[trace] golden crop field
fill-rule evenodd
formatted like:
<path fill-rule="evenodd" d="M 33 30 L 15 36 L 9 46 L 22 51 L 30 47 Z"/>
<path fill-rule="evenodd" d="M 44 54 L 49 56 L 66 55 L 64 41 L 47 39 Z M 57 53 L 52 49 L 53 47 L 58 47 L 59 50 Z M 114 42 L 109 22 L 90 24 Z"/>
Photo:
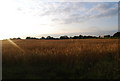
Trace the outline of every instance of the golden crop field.
<path fill-rule="evenodd" d="M 3 79 L 51 79 L 86 79 L 84 78 L 91 79 L 101 79 L 99 78 L 108 79 L 119 79 L 120 77 L 120 62 L 119 49 L 118 47 L 120 44 L 118 39 L 67 39 L 65 40 L 3 40 L 2 43 L 3 71 Z"/>

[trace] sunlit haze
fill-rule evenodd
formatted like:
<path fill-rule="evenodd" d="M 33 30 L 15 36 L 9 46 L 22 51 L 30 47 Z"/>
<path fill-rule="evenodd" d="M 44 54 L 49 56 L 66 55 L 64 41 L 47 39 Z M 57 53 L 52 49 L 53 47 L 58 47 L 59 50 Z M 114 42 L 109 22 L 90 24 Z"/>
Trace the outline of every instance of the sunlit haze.
<path fill-rule="evenodd" d="M 54 36 L 67 35 L 69 36 L 74 35 L 78 35 L 82 34 L 89 35 L 98 35 L 109 34 L 111 35 L 118 31 L 118 2 L 52 2 L 36 0 L 1 0 L 0 3 L 0 27 L 1 27 L 0 32 L 0 39 L 5 39 L 10 38 L 19 37 L 23 38 L 27 36 L 31 36 L 38 37 L 50 35 Z"/>

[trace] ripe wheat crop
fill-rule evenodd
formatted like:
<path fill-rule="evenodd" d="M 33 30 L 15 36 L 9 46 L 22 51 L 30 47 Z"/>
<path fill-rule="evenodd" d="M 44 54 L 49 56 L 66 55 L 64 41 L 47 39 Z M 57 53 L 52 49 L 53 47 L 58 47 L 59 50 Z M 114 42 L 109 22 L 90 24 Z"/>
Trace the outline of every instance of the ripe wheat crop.
<path fill-rule="evenodd" d="M 101 78 L 106 79 L 119 79 L 120 77 L 120 73 L 119 75 L 120 69 L 120 61 L 119 46 L 120 44 L 118 39 L 74 39 L 69 39 L 67 40 L 10 40 L 13 42 L 11 42 L 7 40 L 3 40 L 2 43 L 3 71 L 3 79 L 13 79 L 11 78 L 18 79 L 65 79 L 83 79 L 88 78 L 93 79 L 97 79 Z"/>

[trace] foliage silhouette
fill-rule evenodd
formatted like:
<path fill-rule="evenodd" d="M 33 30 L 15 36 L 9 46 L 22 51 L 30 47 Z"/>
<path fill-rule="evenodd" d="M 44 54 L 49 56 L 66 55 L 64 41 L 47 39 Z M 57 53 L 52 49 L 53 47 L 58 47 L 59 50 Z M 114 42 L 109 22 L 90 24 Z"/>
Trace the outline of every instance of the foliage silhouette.
<path fill-rule="evenodd" d="M 91 39 L 104 38 L 120 38 L 120 32 L 116 32 L 113 36 L 108 35 L 98 36 L 99 37 L 95 36 L 92 36 L 88 35 L 90 36 L 83 35 L 85 36 L 81 35 L 70 37 L 66 36 L 68 35 L 60 36 L 59 38 L 55 38 L 50 36 L 45 37 L 47 38 L 43 37 L 39 38 L 33 37 L 28 36 L 30 37 L 26 37 L 26 39 L 39 39 L 52 40 L 50 39 L 54 40 L 67 39 Z M 22 39 L 20 37 L 16 38 L 10 38 L 11 40 Z"/>
<path fill-rule="evenodd" d="M 117 37 L 120 38 L 120 32 L 118 32 L 114 34 L 113 37 Z"/>

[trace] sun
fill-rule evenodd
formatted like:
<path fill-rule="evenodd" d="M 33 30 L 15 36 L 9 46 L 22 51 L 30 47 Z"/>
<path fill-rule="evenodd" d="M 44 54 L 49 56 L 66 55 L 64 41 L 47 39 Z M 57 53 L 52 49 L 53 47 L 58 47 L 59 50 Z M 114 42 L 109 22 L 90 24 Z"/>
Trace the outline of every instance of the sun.
<path fill-rule="evenodd" d="M 0 39 L 5 39 L 13 37 L 17 37 L 28 36 L 28 35 L 30 36 L 42 34 L 48 34 L 52 32 L 54 32 L 55 29 L 52 27 L 51 26 L 52 24 L 49 17 L 44 17 L 42 18 L 38 16 L 37 17 L 35 16 L 23 14 L 20 14 L 16 12 L 16 15 L 15 13 L 11 13 L 11 14 L 7 16 L 7 20 L 5 21 L 4 19 L 3 22 L 1 25 L 0 34 L 1 32 L 0 37 Z"/>
<path fill-rule="evenodd" d="M 0 39 L 6 39 L 16 37 L 31 36 L 42 34 L 47 34 L 51 33 L 55 31 L 55 27 L 54 29 L 51 25 L 53 25 L 53 23 L 51 23 L 51 17 L 43 16 L 44 17 L 39 16 L 35 16 L 33 12 L 33 14 L 29 13 L 29 10 L 26 10 L 27 13 L 25 13 L 22 11 L 17 10 L 18 6 L 16 2 L 12 2 L 10 0 L 9 3 L 7 3 L 3 1 L 2 3 L 4 3 L 8 5 L 6 6 L 1 4 L 0 6 L 0 10 L 3 10 L 0 12 L 2 12 L 0 16 L 0 23 L 1 21 L 0 28 Z M 4 10 L 3 8 L 4 6 Z"/>

